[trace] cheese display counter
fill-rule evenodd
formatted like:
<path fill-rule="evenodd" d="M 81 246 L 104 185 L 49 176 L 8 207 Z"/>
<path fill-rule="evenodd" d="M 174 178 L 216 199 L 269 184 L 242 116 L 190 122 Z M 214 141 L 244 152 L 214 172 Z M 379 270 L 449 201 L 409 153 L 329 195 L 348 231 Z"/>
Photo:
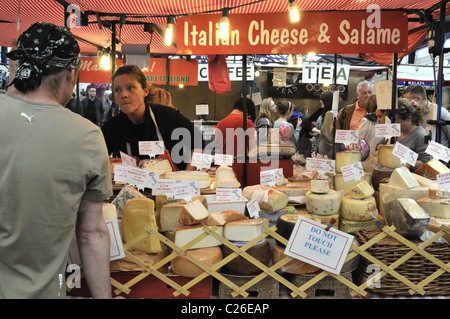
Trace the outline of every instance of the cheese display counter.
<path fill-rule="evenodd" d="M 198 195 L 178 198 L 169 192 L 155 195 L 126 183 L 116 183 L 118 191 L 110 203 L 104 204 L 109 217 L 117 218 L 125 257 L 110 261 L 113 293 L 134 298 L 260 298 L 279 299 L 281 290 L 287 292 L 288 298 L 343 298 L 368 297 L 377 292 L 377 286 L 370 285 L 368 271 L 374 267 L 381 271 L 382 294 L 390 295 L 389 286 L 384 285 L 385 280 L 395 281 L 395 287 L 408 287 L 401 292 L 407 295 L 428 295 L 443 294 L 443 289 L 427 288 L 429 282 L 439 282 L 439 286 L 449 286 L 448 267 L 450 260 L 448 242 L 450 235 L 449 192 L 438 187 L 434 176 L 450 170 L 433 160 L 414 172 L 386 157 L 386 165 L 349 180 L 345 172 L 346 167 L 362 160 L 357 152 L 343 151 L 336 154 L 335 172 L 307 171 L 304 166 L 292 161 L 292 170 L 282 170 L 285 176 L 278 182 L 267 185 L 256 184 L 242 187 L 233 167 L 221 166 L 191 172 L 183 171 L 173 172 L 168 164 L 158 160 L 140 166 L 144 170 L 158 173 L 160 180 L 186 181 L 201 185 Z M 354 240 L 345 256 L 345 263 L 338 274 L 332 274 L 313 263 L 285 254 L 286 248 L 299 219 L 304 218 L 323 226 L 329 233 L 342 232 L 352 235 Z M 407 268 L 411 257 L 422 257 L 421 263 L 434 270 L 419 281 L 401 269 Z M 386 240 L 401 245 L 406 252 L 392 261 L 387 261 L 393 253 L 385 244 Z M 324 277 L 331 294 L 327 297 L 315 295 L 315 286 Z M 152 293 L 163 282 L 168 292 L 157 297 Z M 375 259 L 371 256 L 381 250 L 389 258 Z M 74 288 L 71 295 L 87 294 Z M 379 182 L 378 191 L 372 186 L 374 178 Z M 428 252 L 436 249 L 442 250 L 438 256 Z M 121 164 L 116 160 L 111 160 L 112 166 Z M 377 176 L 382 170 L 384 178 Z M 395 271 L 388 271 L 389 267 L 394 267 Z M 392 289 L 392 293 L 398 293 L 398 289 Z"/>

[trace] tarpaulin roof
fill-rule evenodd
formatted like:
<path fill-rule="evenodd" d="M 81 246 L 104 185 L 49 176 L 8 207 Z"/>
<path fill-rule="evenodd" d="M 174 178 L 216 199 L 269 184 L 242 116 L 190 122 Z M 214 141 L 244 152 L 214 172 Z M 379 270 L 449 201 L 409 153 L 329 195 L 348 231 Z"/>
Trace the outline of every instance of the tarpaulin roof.
<path fill-rule="evenodd" d="M 174 16 L 174 36 L 176 36 L 177 19 L 184 15 L 208 13 L 220 13 L 223 8 L 230 8 L 230 21 L 239 14 L 269 13 L 285 12 L 288 19 L 288 0 L 131 0 L 127 1 L 110 0 L 2 0 L 0 14 L 0 46 L 11 46 L 12 41 L 17 39 L 18 35 L 36 21 L 50 22 L 64 27 L 68 18 L 65 12 L 73 12 L 72 19 L 76 25 L 70 30 L 78 38 L 83 54 L 96 53 L 98 47 L 110 48 L 112 40 L 111 31 L 108 25 L 97 23 L 101 21 L 115 22 L 118 41 L 117 49 L 119 52 L 122 44 L 150 44 L 150 52 L 164 54 L 176 54 L 176 46 L 166 46 L 161 32 L 144 32 L 143 23 L 152 23 L 155 31 L 164 30 L 168 16 Z M 422 0 L 418 1 L 408 0 L 295 0 L 300 11 L 338 11 L 367 10 L 369 5 L 376 5 L 382 10 L 405 10 L 410 18 L 419 18 L 421 13 L 431 13 L 435 18 L 439 18 L 440 0 Z M 423 20 L 408 22 L 409 34 L 408 54 L 421 44 L 426 37 L 427 31 Z M 367 60 L 374 60 L 382 64 L 391 64 L 391 55 L 375 54 L 365 51 Z M 89 23 L 85 26 L 78 25 L 83 12 Z"/>

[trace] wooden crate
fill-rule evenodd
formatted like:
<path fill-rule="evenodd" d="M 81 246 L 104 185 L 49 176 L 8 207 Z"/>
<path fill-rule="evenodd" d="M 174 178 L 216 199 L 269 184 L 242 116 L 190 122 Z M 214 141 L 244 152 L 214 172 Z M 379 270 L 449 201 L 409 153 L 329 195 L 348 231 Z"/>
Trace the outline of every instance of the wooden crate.
<path fill-rule="evenodd" d="M 269 276 L 257 282 L 257 283 L 252 286 L 246 289 L 248 296 L 244 297 L 241 295 L 233 296 L 233 290 L 228 285 L 222 282 L 219 283 L 219 290 L 218 295 L 219 299 L 278 299 L 280 294 L 279 289 L 279 281 Z M 238 286 L 241 286 L 245 284 L 256 276 L 241 276 L 237 275 L 223 274 L 226 278 Z"/>
<path fill-rule="evenodd" d="M 348 286 L 343 283 L 335 278 L 331 276 L 326 276 L 312 286 L 305 290 L 305 292 L 307 295 L 305 299 L 352 299 L 352 289 Z M 295 286 L 299 287 L 307 283 L 314 278 L 317 274 L 302 274 L 300 275 L 292 275 L 293 277 L 291 280 Z M 351 271 L 346 273 L 342 273 L 339 275 L 352 282 L 352 275 Z M 294 298 L 302 298 L 298 296 Z"/>

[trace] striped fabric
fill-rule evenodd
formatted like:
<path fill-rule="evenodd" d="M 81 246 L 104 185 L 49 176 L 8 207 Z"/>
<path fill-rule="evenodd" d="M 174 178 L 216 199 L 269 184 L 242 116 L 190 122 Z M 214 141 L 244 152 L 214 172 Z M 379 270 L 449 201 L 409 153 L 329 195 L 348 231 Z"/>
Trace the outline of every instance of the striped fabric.
<path fill-rule="evenodd" d="M 175 16 L 174 23 L 174 37 L 176 37 L 177 17 L 184 15 L 197 14 L 210 12 L 218 14 L 225 7 L 232 8 L 229 15 L 280 12 L 288 12 L 288 0 L 127 0 L 68 0 L 72 5 L 79 8 L 82 12 L 87 11 L 127 15 L 127 21 L 135 21 L 153 23 L 163 31 L 169 14 Z M 64 7 L 54 0 L 2 0 L 0 14 L 0 46 L 10 46 L 12 41 L 23 31 L 34 22 L 39 21 L 49 22 L 63 26 L 65 22 Z M 296 0 L 299 10 L 308 11 L 341 10 L 366 10 L 369 4 L 376 5 L 382 9 L 427 9 L 439 4 L 439 0 L 348 0 Z M 149 44 L 151 39 L 151 53 L 176 54 L 176 48 L 172 46 L 166 46 L 162 37 L 156 32 L 151 36 L 143 31 L 143 25 L 124 25 L 116 30 L 123 44 Z M 86 54 L 95 54 L 97 50 L 96 46 L 111 47 L 111 31 L 106 28 L 101 29 L 95 22 L 86 27 L 76 27 L 71 29 L 74 35 L 89 42 L 80 41 L 82 52 Z M 117 21 L 117 17 L 109 16 L 101 19 Z M 410 23 L 409 29 L 412 30 L 417 27 L 418 23 Z M 89 21 L 96 22 L 96 17 L 92 16 Z M 19 17 L 21 22 L 19 31 L 17 30 Z M 424 39 L 422 35 L 413 39 Z M 414 43 L 410 43 L 410 47 L 414 47 Z M 117 48 L 120 52 L 120 43 Z"/>

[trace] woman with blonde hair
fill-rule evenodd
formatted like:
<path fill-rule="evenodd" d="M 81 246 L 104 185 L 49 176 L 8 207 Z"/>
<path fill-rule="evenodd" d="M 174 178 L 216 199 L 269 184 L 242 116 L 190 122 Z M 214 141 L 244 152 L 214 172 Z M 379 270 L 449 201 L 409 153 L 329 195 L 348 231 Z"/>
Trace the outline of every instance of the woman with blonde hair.
<path fill-rule="evenodd" d="M 273 127 L 274 119 L 274 115 L 277 111 L 276 106 L 272 98 L 269 97 L 263 100 L 260 106 L 259 112 L 258 116 L 255 121 L 255 127 L 257 131 L 258 137 L 258 142 L 267 142 L 269 135 L 269 130 Z"/>

